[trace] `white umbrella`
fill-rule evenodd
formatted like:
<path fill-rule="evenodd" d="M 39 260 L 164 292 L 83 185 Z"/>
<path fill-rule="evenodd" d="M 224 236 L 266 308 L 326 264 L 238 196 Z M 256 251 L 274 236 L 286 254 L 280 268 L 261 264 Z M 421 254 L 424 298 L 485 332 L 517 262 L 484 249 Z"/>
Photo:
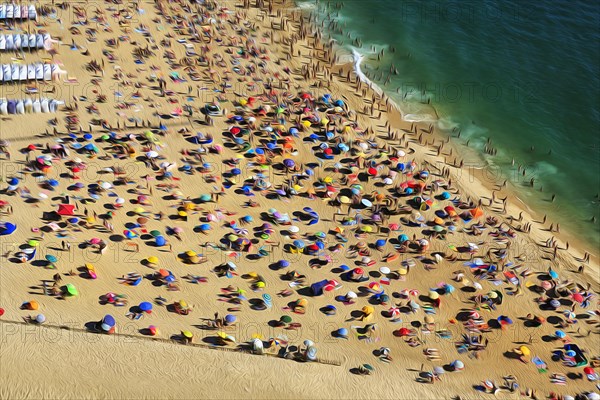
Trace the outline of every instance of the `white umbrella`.
<path fill-rule="evenodd" d="M 17 34 L 13 36 L 13 40 L 15 49 L 21 49 L 22 43 L 21 39 L 21 35 Z"/>
<path fill-rule="evenodd" d="M 37 19 L 37 11 L 34 5 L 29 5 L 28 10 L 28 18 L 32 20 Z"/>
<path fill-rule="evenodd" d="M 50 64 L 44 64 L 43 67 L 44 73 L 43 78 L 45 81 L 49 81 L 52 80 L 52 68 Z"/>
<path fill-rule="evenodd" d="M 12 80 L 15 81 L 19 79 L 19 74 L 20 66 L 17 64 L 12 64 L 11 67 Z"/>
<path fill-rule="evenodd" d="M 13 17 L 16 19 L 20 19 L 21 17 L 21 12 L 22 10 L 20 5 L 14 5 L 13 13 Z"/>
<path fill-rule="evenodd" d="M 38 49 L 42 49 L 44 46 L 44 38 L 42 34 L 37 34 L 36 37 L 36 48 Z"/>
<path fill-rule="evenodd" d="M 0 35 L 0 50 L 5 50 L 6 48 L 6 35 L 2 34 L 4 35 Z"/>
<path fill-rule="evenodd" d="M 36 35 L 32 33 L 33 34 L 29 34 L 28 37 L 29 47 L 31 48 L 35 48 L 36 39 Z"/>
<path fill-rule="evenodd" d="M 28 64 L 27 67 L 28 74 L 27 76 L 28 80 L 35 80 L 36 76 L 35 65 L 33 64 Z"/>
<path fill-rule="evenodd" d="M 23 48 L 29 49 L 29 36 L 26 34 L 22 34 L 21 37 L 21 44 Z"/>
<path fill-rule="evenodd" d="M 50 113 L 49 106 L 48 102 L 49 103 L 48 99 L 42 99 L 41 104 L 41 109 L 43 113 Z"/>
<path fill-rule="evenodd" d="M 159 156 L 158 152 L 154 151 L 150 151 L 146 153 L 146 157 L 149 158 L 155 158 Z"/>
<path fill-rule="evenodd" d="M 18 100 L 16 106 L 16 113 L 19 114 L 23 114 L 25 113 L 25 109 L 24 105 L 23 100 Z"/>
<path fill-rule="evenodd" d="M 33 103 L 33 109 L 34 113 L 40 113 L 41 111 L 41 103 L 39 99 L 35 99 Z"/>
<path fill-rule="evenodd" d="M 5 45 L 7 50 L 13 50 L 14 48 L 14 41 L 12 35 L 8 35 L 5 39 Z"/>
<path fill-rule="evenodd" d="M 26 81 L 27 79 L 27 66 L 25 65 L 21 65 L 19 68 L 19 80 L 22 81 Z"/>
<path fill-rule="evenodd" d="M 35 66 L 35 74 L 36 72 L 35 79 L 37 80 L 41 80 L 44 78 L 44 74 L 43 65 L 40 63 L 36 63 Z"/>
<path fill-rule="evenodd" d="M 8 108 L 8 103 L 6 100 L 2 99 L 1 101 L 0 99 L 0 113 L 1 115 L 5 115 L 9 113 L 8 112 L 7 106 Z"/>
<path fill-rule="evenodd" d="M 13 19 L 14 13 L 14 5 L 12 4 L 7 4 L 6 7 L 6 18 L 9 19 Z"/>

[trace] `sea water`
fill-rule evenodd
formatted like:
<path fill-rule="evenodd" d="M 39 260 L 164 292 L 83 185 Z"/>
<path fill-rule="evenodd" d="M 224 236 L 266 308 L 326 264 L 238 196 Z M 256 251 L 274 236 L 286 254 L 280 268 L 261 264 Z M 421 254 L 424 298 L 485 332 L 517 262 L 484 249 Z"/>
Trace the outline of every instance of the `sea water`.
<path fill-rule="evenodd" d="M 581 0 L 542 0 L 531 2 L 513 0 L 449 1 L 425 1 L 377 0 L 317 2 L 300 0 L 305 8 L 318 13 L 318 21 L 341 48 L 352 54 L 365 79 L 371 80 L 398 103 L 406 120 L 433 123 L 437 131 L 457 138 L 456 142 L 463 145 L 462 152 L 476 151 L 477 157 L 466 158 L 477 168 L 486 167 L 491 181 L 509 179 L 527 205 L 581 236 L 597 249 L 600 242 L 599 194 L 600 183 L 600 3 Z"/>

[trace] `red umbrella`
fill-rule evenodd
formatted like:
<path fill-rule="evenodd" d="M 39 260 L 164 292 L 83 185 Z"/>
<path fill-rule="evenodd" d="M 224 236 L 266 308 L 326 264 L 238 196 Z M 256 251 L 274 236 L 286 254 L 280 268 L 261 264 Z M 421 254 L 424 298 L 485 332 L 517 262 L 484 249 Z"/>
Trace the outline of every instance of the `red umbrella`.
<path fill-rule="evenodd" d="M 581 303 L 585 300 L 584 299 L 581 293 L 574 293 L 572 296 L 573 300 L 578 301 L 576 302 Z"/>
<path fill-rule="evenodd" d="M 62 216 L 70 216 L 74 215 L 74 211 L 75 205 L 69 204 L 62 204 L 58 206 L 58 208 L 57 213 Z"/>
<path fill-rule="evenodd" d="M 400 329 L 396 331 L 397 336 L 407 336 L 411 333 L 410 329 L 403 327 L 405 328 L 400 328 Z"/>
<path fill-rule="evenodd" d="M 377 169 L 372 167 L 371 166 L 368 170 L 368 174 L 372 176 L 376 176 L 377 174 Z"/>

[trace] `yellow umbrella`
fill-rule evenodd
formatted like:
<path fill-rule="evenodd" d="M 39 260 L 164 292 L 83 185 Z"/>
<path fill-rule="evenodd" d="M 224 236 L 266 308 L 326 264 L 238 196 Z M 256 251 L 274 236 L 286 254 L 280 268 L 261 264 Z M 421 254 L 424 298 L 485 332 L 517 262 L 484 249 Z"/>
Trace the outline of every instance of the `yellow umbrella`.
<path fill-rule="evenodd" d="M 529 348 L 525 346 L 521 346 L 519 349 L 520 352 L 525 356 L 529 356 L 530 354 L 530 350 Z"/>
<path fill-rule="evenodd" d="M 343 204 L 347 204 L 351 203 L 350 197 L 349 199 L 347 196 L 340 196 L 339 201 Z"/>
<path fill-rule="evenodd" d="M 159 262 L 158 258 L 155 256 L 151 256 L 147 258 L 147 260 L 149 263 L 156 264 Z"/>
<path fill-rule="evenodd" d="M 192 331 L 191 333 L 189 330 L 183 330 L 185 331 L 181 331 L 182 335 L 187 338 L 190 339 L 193 337 Z"/>
<path fill-rule="evenodd" d="M 193 257 L 197 255 L 197 253 L 196 252 L 192 250 L 187 250 L 185 254 L 189 257 Z"/>
<path fill-rule="evenodd" d="M 302 122 L 302 125 L 307 128 L 309 128 L 311 126 L 311 122 L 310 121 L 306 121 L 306 120 Z"/>
<path fill-rule="evenodd" d="M 364 306 L 361 310 L 366 316 L 370 315 L 374 312 L 374 308 L 371 306 Z"/>

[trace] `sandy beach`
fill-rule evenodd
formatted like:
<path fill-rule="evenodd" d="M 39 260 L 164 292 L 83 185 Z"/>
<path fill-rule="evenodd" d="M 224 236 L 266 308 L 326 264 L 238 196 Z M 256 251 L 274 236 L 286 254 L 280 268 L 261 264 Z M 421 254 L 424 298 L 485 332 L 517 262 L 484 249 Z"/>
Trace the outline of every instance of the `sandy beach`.
<path fill-rule="evenodd" d="M 599 392 L 596 372 L 600 366 L 599 266 L 597 249 L 589 249 L 564 230 L 558 232 L 551 215 L 541 216 L 521 202 L 513 190 L 485 172 L 466 167 L 459 148 L 427 126 L 406 122 L 393 103 L 358 79 L 353 59 L 336 53 L 311 23 L 312 17 L 290 3 L 260 1 L 216 2 L 203 6 L 184 1 L 70 4 L 37 2 L 38 20 L 4 24 L 0 33 L 48 32 L 53 40 L 37 51 L 1 51 L 1 64 L 56 63 L 63 72 L 44 82 L 2 82 L 2 99 L 48 98 L 64 101 L 56 113 L 0 115 L 1 144 L 0 315 L 0 398 L 399 398 L 404 399 L 559 398 Z"/>

